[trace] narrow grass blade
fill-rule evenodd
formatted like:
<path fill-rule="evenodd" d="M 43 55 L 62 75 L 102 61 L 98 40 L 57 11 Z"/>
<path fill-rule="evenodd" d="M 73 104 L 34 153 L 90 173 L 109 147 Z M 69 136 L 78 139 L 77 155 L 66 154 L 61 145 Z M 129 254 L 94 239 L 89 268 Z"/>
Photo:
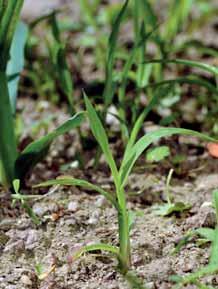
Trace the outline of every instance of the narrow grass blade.
<path fill-rule="evenodd" d="M 172 84 L 177 83 L 184 84 L 186 83 L 192 85 L 198 85 L 204 87 L 217 96 L 218 94 L 218 89 L 212 84 L 208 81 L 202 78 L 198 77 L 178 77 L 178 78 L 166 80 L 150 84 L 143 88 L 145 88 L 146 89 L 150 87 L 155 87 L 164 85 L 168 84 Z"/>
<path fill-rule="evenodd" d="M 216 214 L 217 224 L 218 226 L 218 190 L 215 190 L 213 193 L 213 201 L 215 208 Z"/>
<path fill-rule="evenodd" d="M 77 252 L 73 254 L 72 259 L 74 260 L 78 259 L 82 255 L 87 252 L 99 251 L 105 251 L 111 253 L 116 256 L 117 259 L 120 259 L 119 253 L 119 249 L 117 247 L 107 244 L 102 243 L 98 243 L 98 244 L 89 245 L 79 248 Z"/>
<path fill-rule="evenodd" d="M 99 193 L 105 197 L 116 209 L 117 207 L 117 203 L 115 197 L 108 192 L 96 185 L 92 184 L 87 181 L 70 177 L 65 176 L 61 176 L 54 180 L 51 180 L 47 181 L 33 187 L 45 187 L 55 185 L 74 186 L 82 187 L 87 189 L 90 190 L 95 191 Z"/>
<path fill-rule="evenodd" d="M 19 22 L 16 29 L 13 39 L 10 51 L 10 60 L 7 65 L 7 74 L 8 76 L 13 75 L 18 75 L 8 82 L 8 86 L 11 104 L 12 109 L 13 113 L 15 113 L 16 107 L 16 101 L 18 88 L 19 76 L 20 72 L 23 70 L 24 64 L 24 52 L 25 44 L 27 39 L 28 31 L 27 25 L 22 22 Z"/>
<path fill-rule="evenodd" d="M 121 23 L 123 19 L 129 0 L 126 0 L 114 23 L 113 26 L 108 45 L 108 52 L 106 64 L 106 77 L 105 82 L 106 80 L 105 86 L 104 93 L 103 91 L 103 96 L 106 107 L 110 104 L 113 98 L 114 89 L 113 76 L 113 69 L 117 44 L 118 35 Z"/>
<path fill-rule="evenodd" d="M 209 264 L 212 265 L 217 265 L 218 267 L 218 223 L 214 231 L 214 238 L 212 244 L 212 248 L 211 253 L 210 260 Z M 215 207 L 217 220 L 218 220 L 218 190 L 217 190 L 213 192 L 213 199 Z"/>
<path fill-rule="evenodd" d="M 185 288 L 182 286 L 193 283 L 196 280 L 205 276 L 210 276 L 208 275 L 216 274 L 218 271 L 218 266 L 216 265 L 208 265 L 201 269 L 196 272 L 188 274 L 188 275 L 182 278 L 179 278 L 178 283 L 180 283 L 172 288 L 174 289 L 181 288 Z M 171 279 L 174 279 L 174 277 L 171 277 Z"/>
<path fill-rule="evenodd" d="M 84 113 L 82 112 L 78 113 L 52 132 L 38 140 L 35 141 L 27 146 L 21 153 L 16 162 L 15 166 L 16 178 L 23 180 L 27 172 L 31 169 L 47 155 L 50 146 L 53 141 L 59 136 L 64 134 L 74 128 L 78 127 L 84 119 Z"/>
<path fill-rule="evenodd" d="M 200 138 L 201 139 L 207 141 L 213 142 L 217 142 L 217 140 L 213 139 L 213 138 L 195 131 L 179 128 L 162 128 L 158 130 L 147 134 L 140 138 L 136 143 L 131 149 L 124 159 L 121 165 L 121 167 L 119 173 L 120 179 L 123 186 L 125 185 L 132 168 L 136 161 L 139 157 L 149 145 L 163 137 L 168 137 L 174 135 L 174 134 L 189 135 Z"/>
<path fill-rule="evenodd" d="M 157 16 L 156 16 L 151 4 L 150 3 L 148 0 L 145 0 L 141 1 L 143 6 L 144 6 L 143 12 L 145 15 L 144 20 L 146 20 L 147 24 L 150 24 L 153 29 L 157 26 L 158 22 Z"/>
<path fill-rule="evenodd" d="M 144 63 L 162 63 L 166 64 L 170 63 L 186 65 L 187 66 L 199 68 L 203 70 L 211 73 L 217 76 L 218 74 L 218 67 L 211 65 L 196 61 L 194 61 L 183 59 L 155 59 L 147 61 Z"/>
<path fill-rule="evenodd" d="M 111 170 L 111 172 L 113 176 L 116 187 L 119 187 L 118 172 L 116 164 L 112 155 L 112 153 L 109 147 L 108 139 L 105 131 L 100 119 L 97 114 L 94 108 L 86 95 L 84 95 L 86 108 L 92 132 L 100 146 L 103 152 L 107 162 Z"/>
<path fill-rule="evenodd" d="M 211 254 L 209 262 L 210 265 L 214 265 L 218 266 L 218 226 L 214 231 L 214 238 L 212 244 Z"/>

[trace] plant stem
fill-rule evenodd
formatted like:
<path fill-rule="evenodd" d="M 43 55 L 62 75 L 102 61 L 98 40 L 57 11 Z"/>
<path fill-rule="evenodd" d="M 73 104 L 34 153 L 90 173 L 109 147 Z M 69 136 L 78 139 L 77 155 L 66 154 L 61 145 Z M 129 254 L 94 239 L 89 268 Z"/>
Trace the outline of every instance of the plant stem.
<path fill-rule="evenodd" d="M 120 253 L 121 258 L 120 267 L 121 272 L 125 275 L 129 269 L 131 261 L 130 254 L 130 245 L 129 226 L 129 218 L 128 211 L 126 206 L 126 202 L 124 190 L 120 188 L 119 195 L 122 196 L 122 204 L 118 204 L 120 205 L 120 209 L 118 211 L 118 217 L 119 233 Z"/>
<path fill-rule="evenodd" d="M 170 206 L 172 203 L 172 197 L 170 191 L 170 184 L 172 177 L 172 175 L 174 171 L 175 170 L 171 169 L 170 170 L 167 177 L 166 184 L 166 191 L 167 201 Z"/>

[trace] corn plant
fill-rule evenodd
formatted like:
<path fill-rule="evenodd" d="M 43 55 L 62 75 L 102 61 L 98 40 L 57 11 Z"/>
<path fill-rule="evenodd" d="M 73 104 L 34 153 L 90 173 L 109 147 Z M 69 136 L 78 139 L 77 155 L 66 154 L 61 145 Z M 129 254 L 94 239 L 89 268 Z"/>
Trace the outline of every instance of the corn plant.
<path fill-rule="evenodd" d="M 111 194 L 100 187 L 88 182 L 89 181 L 63 176 L 55 180 L 50 180 L 36 186 L 49 186 L 57 184 L 64 185 L 71 185 L 85 188 L 90 190 L 94 190 L 103 195 L 117 211 L 119 232 L 119 247 L 106 244 L 89 245 L 82 248 L 78 252 L 74 257 L 76 258 L 85 252 L 100 250 L 109 252 L 117 258 L 119 262 L 119 268 L 122 274 L 125 274 L 129 271 L 131 264 L 130 228 L 132 223 L 132 214 L 127 208 L 125 189 L 129 176 L 135 163 L 140 156 L 149 145 L 163 137 L 167 137 L 176 134 L 190 135 L 202 138 L 207 141 L 211 141 L 211 138 L 200 133 L 190 130 L 178 128 L 162 128 L 156 131 L 146 134 L 137 141 L 136 142 L 138 123 L 133 130 L 130 139 L 128 143 L 119 170 L 117 165 L 110 149 L 107 135 L 102 123 L 89 99 L 85 95 L 85 101 L 87 113 L 91 129 L 94 136 L 102 150 L 109 168 L 110 168 L 114 183 L 115 189 L 115 194 Z"/>
<path fill-rule="evenodd" d="M 0 181 L 5 188 L 13 188 L 12 184 L 14 179 L 19 179 L 22 183 L 27 173 L 40 161 L 46 156 L 50 146 L 54 139 L 60 135 L 79 125 L 83 119 L 83 113 L 79 113 L 74 116 L 52 132 L 38 140 L 35 141 L 27 146 L 22 152 L 18 152 L 17 147 L 17 142 L 15 136 L 15 128 L 13 116 L 15 109 L 12 105 L 16 102 L 10 100 L 7 71 L 7 65 L 10 58 L 10 49 L 14 34 L 16 28 L 23 2 L 23 0 L 14 0 L 8 1 L 0 0 L 0 88 L 0 129 L 1 133 L 0 144 Z"/>

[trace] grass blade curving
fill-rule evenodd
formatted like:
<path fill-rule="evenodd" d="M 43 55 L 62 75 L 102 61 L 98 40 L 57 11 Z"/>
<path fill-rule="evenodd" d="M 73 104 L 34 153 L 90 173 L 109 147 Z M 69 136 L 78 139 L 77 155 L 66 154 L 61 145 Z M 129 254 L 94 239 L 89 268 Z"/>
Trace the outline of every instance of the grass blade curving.
<path fill-rule="evenodd" d="M 89 190 L 95 191 L 101 194 L 102 195 L 116 208 L 118 207 L 117 204 L 116 199 L 108 192 L 98 186 L 95 185 L 90 183 L 87 181 L 66 176 L 61 176 L 54 180 L 51 180 L 47 181 L 33 187 L 45 187 L 53 185 L 76 186 L 85 188 Z"/>
<path fill-rule="evenodd" d="M 200 139 L 211 142 L 216 142 L 218 141 L 213 138 L 198 132 L 191 130 L 179 128 L 162 128 L 158 130 L 147 134 L 140 138 L 133 147 L 129 150 L 128 154 L 123 160 L 119 173 L 120 180 L 122 184 L 122 186 L 125 186 L 128 177 L 130 173 L 132 168 L 136 161 L 143 152 L 149 145 L 163 137 L 168 137 L 174 135 L 174 134 L 189 135 L 200 138 Z"/>
<path fill-rule="evenodd" d="M 199 68 L 203 70 L 211 73 L 217 76 L 218 74 L 218 67 L 204 63 L 196 61 L 194 61 L 183 59 L 152 59 L 154 60 L 145 61 L 145 63 L 161 63 L 166 64 L 171 63 L 178 64 L 182 64 L 187 66 Z"/>

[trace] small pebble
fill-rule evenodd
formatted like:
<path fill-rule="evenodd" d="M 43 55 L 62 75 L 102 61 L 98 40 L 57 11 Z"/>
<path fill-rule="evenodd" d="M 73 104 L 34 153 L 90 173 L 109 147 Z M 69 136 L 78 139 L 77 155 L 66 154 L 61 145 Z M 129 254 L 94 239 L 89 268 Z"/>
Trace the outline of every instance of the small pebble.
<path fill-rule="evenodd" d="M 71 201 L 68 205 L 68 211 L 75 212 L 78 210 L 78 202 L 74 201 Z"/>
<path fill-rule="evenodd" d="M 101 207 L 105 205 L 107 201 L 106 200 L 104 196 L 99 196 L 95 202 L 95 205 L 100 208 Z"/>
<path fill-rule="evenodd" d="M 90 218 L 89 217 L 88 224 L 93 225 L 95 225 L 99 222 L 100 212 L 99 210 L 95 210 Z"/>
<path fill-rule="evenodd" d="M 30 279 L 27 275 L 22 275 L 21 278 L 21 282 L 25 285 L 31 286 L 32 285 L 32 281 Z"/>

